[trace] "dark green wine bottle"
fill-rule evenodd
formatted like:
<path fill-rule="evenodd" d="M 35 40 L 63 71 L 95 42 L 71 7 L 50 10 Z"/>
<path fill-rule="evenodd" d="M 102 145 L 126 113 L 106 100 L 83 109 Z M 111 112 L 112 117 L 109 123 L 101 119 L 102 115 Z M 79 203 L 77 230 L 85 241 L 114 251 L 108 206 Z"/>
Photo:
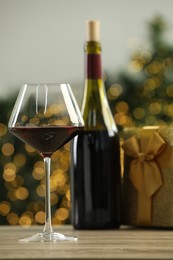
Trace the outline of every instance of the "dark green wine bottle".
<path fill-rule="evenodd" d="M 72 145 L 71 178 L 72 217 L 72 223 L 75 228 L 80 229 L 96 229 L 117 228 L 120 224 L 120 201 L 121 185 L 120 162 L 120 149 L 118 131 L 107 100 L 104 83 L 101 64 L 101 45 L 99 39 L 99 21 L 87 21 L 87 40 L 84 47 L 85 55 L 85 83 L 82 107 L 81 109 L 85 124 L 84 130 L 73 140 Z"/>

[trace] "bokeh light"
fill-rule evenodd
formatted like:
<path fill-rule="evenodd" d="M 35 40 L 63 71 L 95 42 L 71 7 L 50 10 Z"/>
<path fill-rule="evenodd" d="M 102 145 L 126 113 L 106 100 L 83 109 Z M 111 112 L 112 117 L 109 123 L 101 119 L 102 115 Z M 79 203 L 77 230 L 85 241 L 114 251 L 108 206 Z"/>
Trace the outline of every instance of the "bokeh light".
<path fill-rule="evenodd" d="M 17 225 L 19 221 L 19 218 L 17 214 L 13 212 L 9 213 L 7 216 L 7 220 L 10 225 Z"/>
<path fill-rule="evenodd" d="M 1 147 L 2 153 L 6 156 L 11 156 L 14 152 L 14 146 L 10 143 L 4 143 L 6 144 L 2 145 L 2 149 Z"/>
<path fill-rule="evenodd" d="M 45 220 L 45 212 L 43 211 L 38 211 L 35 216 L 35 219 L 36 223 L 40 224 L 44 224 Z"/>
<path fill-rule="evenodd" d="M 0 201 L 0 213 L 2 216 L 6 216 L 10 211 L 11 207 L 10 203 L 6 201 L 2 201 L 1 203 Z"/>
<path fill-rule="evenodd" d="M 109 100 L 113 100 L 117 98 L 121 95 L 123 90 L 122 91 L 122 86 L 120 84 L 114 83 L 116 84 L 111 85 L 107 92 L 107 95 Z"/>
<path fill-rule="evenodd" d="M 4 136 L 7 132 L 7 126 L 5 124 L 1 123 L 0 124 L 0 137 Z"/>

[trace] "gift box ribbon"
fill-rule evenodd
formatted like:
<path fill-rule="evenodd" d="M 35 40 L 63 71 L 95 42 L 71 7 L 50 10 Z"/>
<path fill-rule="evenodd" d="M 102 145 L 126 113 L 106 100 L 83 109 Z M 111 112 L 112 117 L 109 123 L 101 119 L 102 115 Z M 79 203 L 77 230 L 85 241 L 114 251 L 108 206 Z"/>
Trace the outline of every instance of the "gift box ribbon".
<path fill-rule="evenodd" d="M 163 184 L 159 166 L 156 162 L 155 158 L 162 152 L 166 145 L 164 140 L 155 130 L 150 136 L 142 135 L 139 141 L 135 136 L 132 136 L 126 140 L 123 145 L 124 150 L 125 154 L 133 158 L 130 165 L 130 171 L 129 176 L 132 183 L 138 192 L 137 219 L 137 225 L 151 225 L 151 209 L 152 197 L 159 189 Z"/>

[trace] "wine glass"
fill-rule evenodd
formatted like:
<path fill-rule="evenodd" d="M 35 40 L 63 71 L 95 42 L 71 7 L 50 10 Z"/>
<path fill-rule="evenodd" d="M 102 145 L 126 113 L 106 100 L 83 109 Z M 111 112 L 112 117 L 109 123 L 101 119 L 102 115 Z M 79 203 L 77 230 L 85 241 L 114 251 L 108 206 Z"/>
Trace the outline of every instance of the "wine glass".
<path fill-rule="evenodd" d="M 66 236 L 62 234 L 54 232 L 52 227 L 51 220 L 50 186 L 50 177 L 51 155 L 57 150 L 79 133 L 79 131 L 83 128 L 84 124 L 81 114 L 76 101 L 69 84 L 50 84 L 40 83 L 38 84 L 24 84 L 21 88 L 11 115 L 8 126 L 11 133 L 26 143 L 34 148 L 40 153 L 44 160 L 45 176 L 45 223 L 43 231 L 30 237 L 20 239 L 21 242 L 39 241 L 43 242 L 65 240 L 77 240 L 77 238 L 72 236 Z"/>

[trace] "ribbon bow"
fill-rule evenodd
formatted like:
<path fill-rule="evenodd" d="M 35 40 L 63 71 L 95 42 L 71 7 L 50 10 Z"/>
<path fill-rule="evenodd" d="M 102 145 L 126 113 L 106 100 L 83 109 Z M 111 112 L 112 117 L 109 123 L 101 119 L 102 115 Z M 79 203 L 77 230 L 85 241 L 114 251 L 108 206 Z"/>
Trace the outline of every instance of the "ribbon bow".
<path fill-rule="evenodd" d="M 137 219 L 137 225 L 150 225 L 151 221 L 151 198 L 160 187 L 162 186 L 163 182 L 161 176 L 159 167 L 155 161 L 155 157 L 162 152 L 166 145 L 164 139 L 155 131 L 149 136 L 141 136 L 140 140 L 138 141 L 135 136 L 131 137 L 124 142 L 123 146 L 125 154 L 133 158 L 130 165 L 130 172 L 129 177 L 133 185 L 138 192 Z"/>

